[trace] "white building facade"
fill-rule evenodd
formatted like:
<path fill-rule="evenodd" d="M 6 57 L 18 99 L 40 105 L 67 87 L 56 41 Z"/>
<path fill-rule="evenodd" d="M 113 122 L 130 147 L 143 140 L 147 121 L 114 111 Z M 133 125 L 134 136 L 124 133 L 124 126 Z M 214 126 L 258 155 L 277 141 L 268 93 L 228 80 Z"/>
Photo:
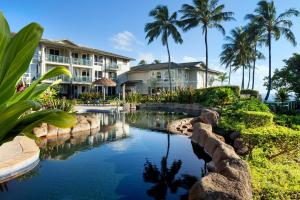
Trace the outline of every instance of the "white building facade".
<path fill-rule="evenodd" d="M 42 39 L 39 46 L 36 50 L 27 73 L 23 75 L 23 80 L 28 84 L 56 66 L 65 66 L 72 74 L 72 79 L 65 76 L 61 76 L 54 79 L 43 81 L 50 84 L 58 79 L 63 80 L 60 84 L 60 92 L 61 94 L 70 98 L 77 98 L 82 93 L 94 91 L 102 93 L 102 86 L 96 86 L 92 85 L 93 82 L 103 77 L 113 80 L 118 84 L 118 77 L 130 70 L 130 61 L 134 59 L 128 57 L 90 48 L 80 46 L 68 40 L 53 41 L 44 39 Z M 110 87 L 105 90 L 107 95 L 114 95 L 119 92 L 119 86 L 115 87 Z"/>
<path fill-rule="evenodd" d="M 126 80 L 122 80 L 122 84 L 125 88 L 126 92 L 137 92 L 143 94 L 150 94 L 156 91 L 164 91 L 169 90 L 169 84 L 168 63 L 161 63 L 157 64 L 152 64 L 136 66 L 131 68 L 126 74 Z M 171 63 L 171 74 L 172 90 L 175 90 L 179 88 L 192 88 L 197 89 L 205 87 L 205 70 L 201 63 L 202 62 L 192 62 L 188 63 Z M 217 71 L 209 69 L 208 72 L 208 84 L 210 87 L 220 85 L 220 80 L 219 82 L 218 77 L 222 72 Z"/>

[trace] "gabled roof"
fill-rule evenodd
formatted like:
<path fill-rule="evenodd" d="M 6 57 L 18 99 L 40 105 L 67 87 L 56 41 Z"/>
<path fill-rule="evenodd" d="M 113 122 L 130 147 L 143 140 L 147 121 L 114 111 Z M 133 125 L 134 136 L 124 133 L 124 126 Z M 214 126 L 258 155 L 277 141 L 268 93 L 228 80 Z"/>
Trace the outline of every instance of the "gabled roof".
<path fill-rule="evenodd" d="M 95 53 L 107 56 L 115 57 L 127 60 L 136 60 L 134 59 L 126 56 L 118 55 L 120 54 L 115 54 L 110 52 L 104 51 L 98 49 L 82 46 L 78 45 L 71 41 L 66 39 L 62 40 L 54 41 L 55 40 L 43 39 L 42 38 L 41 43 L 55 46 L 64 47 L 80 51 L 85 51 L 93 53 Z"/>
<path fill-rule="evenodd" d="M 147 64 L 135 66 L 130 69 L 129 73 L 134 72 L 139 72 L 146 71 L 157 70 L 168 69 L 168 64 L 166 61 L 165 63 L 151 64 Z M 195 62 L 177 63 L 171 62 L 171 64 L 170 68 L 173 69 L 180 69 L 178 68 L 185 69 L 192 69 L 196 70 L 205 71 L 205 68 L 203 62 L 199 61 L 200 62 Z M 207 70 L 211 73 L 222 73 L 220 72 L 215 70 L 209 69 Z"/>

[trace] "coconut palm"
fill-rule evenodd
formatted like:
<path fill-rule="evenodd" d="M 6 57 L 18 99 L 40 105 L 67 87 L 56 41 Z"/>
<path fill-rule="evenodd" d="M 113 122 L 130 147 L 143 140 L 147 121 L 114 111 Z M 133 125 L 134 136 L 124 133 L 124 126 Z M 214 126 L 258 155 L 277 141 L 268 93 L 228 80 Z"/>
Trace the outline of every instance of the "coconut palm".
<path fill-rule="evenodd" d="M 225 65 L 225 69 L 228 69 L 229 67 L 228 83 L 230 86 L 231 82 L 232 65 L 233 63 L 234 57 L 234 55 L 235 57 L 233 49 L 231 47 L 227 47 L 223 46 L 223 49 L 220 55 L 220 63 L 223 65 Z"/>
<path fill-rule="evenodd" d="M 161 63 L 161 61 L 157 59 L 156 58 L 153 62 L 153 64 L 157 64 Z"/>
<path fill-rule="evenodd" d="M 221 83 L 222 86 L 224 82 L 229 79 L 229 77 L 227 73 L 222 73 L 218 76 L 218 79 Z"/>
<path fill-rule="evenodd" d="M 225 7 L 224 4 L 218 5 L 218 0 L 193 0 L 193 5 L 186 4 L 182 5 L 180 12 L 183 13 L 182 20 L 182 25 L 184 32 L 201 25 L 202 29 L 202 32 L 205 36 L 206 58 L 206 66 L 205 85 L 207 88 L 208 84 L 208 28 L 215 28 L 219 30 L 225 36 L 225 30 L 221 24 L 222 22 L 227 21 L 234 20 L 233 15 L 235 14 L 232 12 L 225 12 L 223 11 Z"/>
<path fill-rule="evenodd" d="M 147 64 L 146 60 L 139 60 L 141 61 L 137 64 L 139 65 L 143 65 Z"/>
<path fill-rule="evenodd" d="M 242 81 L 241 88 L 244 89 L 245 75 L 245 69 L 249 67 L 249 63 L 251 59 L 251 57 L 253 53 L 251 46 L 248 42 L 248 38 L 247 33 L 243 27 L 239 27 L 234 29 L 230 31 L 231 36 L 226 36 L 225 40 L 228 42 L 223 45 L 223 49 L 230 49 L 234 52 L 233 57 L 233 62 L 232 66 L 234 66 L 233 71 L 237 71 L 238 69 L 242 68 Z"/>
<path fill-rule="evenodd" d="M 161 36 L 161 39 L 163 46 L 166 46 L 168 55 L 168 65 L 169 85 L 169 89 L 171 92 L 172 88 L 172 82 L 170 69 L 171 67 L 171 59 L 169 45 L 169 41 L 168 39 L 170 35 L 173 39 L 175 43 L 180 43 L 180 45 L 183 41 L 181 35 L 177 29 L 181 22 L 177 20 L 177 12 L 172 12 L 174 13 L 170 14 L 167 6 L 160 5 L 150 11 L 149 16 L 154 18 L 154 21 L 146 24 L 144 29 L 146 33 L 146 40 L 148 37 L 148 45 L 152 42 L 160 36 Z"/>
<path fill-rule="evenodd" d="M 268 89 L 267 94 L 264 101 L 267 101 L 269 97 L 272 86 L 272 82 L 271 78 L 272 68 L 271 59 L 272 39 L 279 40 L 282 34 L 286 39 L 294 45 L 296 45 L 295 37 L 293 33 L 290 28 L 291 28 L 293 24 L 291 20 L 289 20 L 290 17 L 299 15 L 299 11 L 295 9 L 291 8 L 281 14 L 277 15 L 275 6 L 273 1 L 270 2 L 263 0 L 257 4 L 257 8 L 254 10 L 255 14 L 247 14 L 246 18 L 253 22 L 255 22 L 260 31 L 262 36 L 266 39 L 266 46 L 268 46 L 269 58 L 269 66 Z"/>
<path fill-rule="evenodd" d="M 246 26 L 246 30 L 248 35 L 248 42 L 252 44 L 252 49 L 253 47 L 254 52 L 252 60 L 253 64 L 252 69 L 252 90 L 254 89 L 255 81 L 255 77 L 256 63 L 257 59 L 263 59 L 265 58 L 263 54 L 259 51 L 258 52 L 257 47 L 260 47 L 265 41 L 261 34 L 261 30 L 257 27 L 257 25 L 255 21 L 252 22 L 251 22 Z M 249 80 L 250 82 L 250 79 Z"/>

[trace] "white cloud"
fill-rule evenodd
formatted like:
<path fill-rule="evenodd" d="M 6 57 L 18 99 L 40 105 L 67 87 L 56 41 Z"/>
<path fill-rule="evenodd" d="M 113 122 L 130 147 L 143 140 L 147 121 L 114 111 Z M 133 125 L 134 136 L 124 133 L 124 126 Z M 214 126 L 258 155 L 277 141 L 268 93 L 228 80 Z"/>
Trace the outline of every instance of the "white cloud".
<path fill-rule="evenodd" d="M 188 56 L 184 56 L 182 59 L 183 62 L 194 62 L 198 61 L 198 59 L 194 57 Z"/>
<path fill-rule="evenodd" d="M 143 45 L 143 43 L 138 40 L 133 33 L 132 33 L 128 31 L 125 31 L 118 33 L 115 35 L 110 39 L 112 43 L 114 48 L 118 50 L 128 51 L 132 51 L 134 47 L 134 46 L 139 45 Z"/>

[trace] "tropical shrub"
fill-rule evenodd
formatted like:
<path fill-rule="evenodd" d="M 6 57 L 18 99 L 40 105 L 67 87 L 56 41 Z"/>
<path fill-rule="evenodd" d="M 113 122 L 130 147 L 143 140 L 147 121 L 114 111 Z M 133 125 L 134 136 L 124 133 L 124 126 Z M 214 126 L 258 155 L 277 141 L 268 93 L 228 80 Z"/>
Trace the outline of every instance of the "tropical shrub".
<path fill-rule="evenodd" d="M 300 148 L 299 144 L 300 138 L 300 132 L 281 126 L 272 125 L 268 126 L 248 129 L 241 130 L 241 134 L 243 139 L 250 150 L 250 154 L 245 157 L 249 164 L 251 169 L 252 179 L 252 183 L 254 191 L 254 195 L 255 199 L 300 199 L 300 165 L 297 163 L 300 155 Z"/>
<path fill-rule="evenodd" d="M 67 99 L 50 99 L 52 100 L 48 100 L 46 105 L 45 105 L 47 109 L 57 109 L 67 112 L 74 112 L 74 104 L 70 101 L 65 100 Z"/>
<path fill-rule="evenodd" d="M 49 110 L 40 110 L 41 104 L 34 100 L 50 86 L 40 83 L 44 80 L 64 74 L 71 77 L 71 73 L 64 67 L 57 67 L 49 71 L 37 80 L 33 81 L 31 85 L 20 92 L 17 91 L 18 84 L 22 76 L 27 70 L 30 64 L 32 58 L 42 36 L 43 29 L 38 24 L 34 23 L 29 24 L 13 36 L 12 35 L 8 24 L 2 13 L 0 13 L 0 92 L 0 125 L 1 129 L 0 136 L 0 141 L 9 134 L 15 134 L 22 133 L 27 135 L 31 133 L 32 129 L 41 123 L 44 122 L 63 128 L 67 128 L 73 126 L 76 122 L 75 116 L 57 109 Z"/>
<path fill-rule="evenodd" d="M 243 89 L 245 90 L 241 90 L 240 94 L 244 96 L 251 97 L 249 98 L 254 97 L 258 99 L 260 96 L 259 91 L 255 90 L 247 89 Z"/>
<path fill-rule="evenodd" d="M 253 98 L 247 99 L 240 99 L 240 100 L 235 102 L 231 105 L 227 107 L 227 110 L 231 111 L 229 112 L 237 111 L 241 111 L 241 110 L 245 111 L 249 111 L 266 112 L 270 112 L 270 110 L 268 106 L 264 103 L 261 101 L 257 99 L 252 97 Z"/>
<path fill-rule="evenodd" d="M 281 126 L 283 126 L 291 128 L 295 130 L 300 130 L 300 117 L 299 113 L 298 115 L 287 115 L 283 114 L 281 115 L 277 114 L 274 119 L 275 123 Z"/>
<path fill-rule="evenodd" d="M 237 98 L 232 90 L 228 88 L 215 88 L 214 90 L 210 90 L 210 91 L 207 95 L 206 93 L 207 99 L 205 104 L 209 105 L 210 106 L 222 106 L 234 103 L 236 99 Z"/>
<path fill-rule="evenodd" d="M 134 92 L 130 92 L 130 93 L 126 95 L 126 100 L 124 100 L 128 103 L 134 104 L 135 103 L 139 103 L 141 101 L 142 97 L 142 95 L 138 93 Z"/>
<path fill-rule="evenodd" d="M 240 121 L 244 123 L 246 128 L 260 127 L 263 126 L 271 125 L 273 121 L 273 114 L 265 112 L 247 111 L 241 111 L 237 113 L 236 117 L 238 117 Z"/>

